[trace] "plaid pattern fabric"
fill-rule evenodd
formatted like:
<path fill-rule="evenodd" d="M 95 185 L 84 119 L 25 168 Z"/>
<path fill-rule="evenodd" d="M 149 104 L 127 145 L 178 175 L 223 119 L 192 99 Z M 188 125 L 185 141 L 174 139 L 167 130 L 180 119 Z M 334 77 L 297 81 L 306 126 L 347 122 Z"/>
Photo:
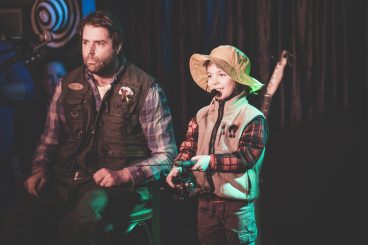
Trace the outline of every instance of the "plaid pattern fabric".
<path fill-rule="evenodd" d="M 253 167 L 261 155 L 267 141 L 268 135 L 268 130 L 266 122 L 264 118 L 260 116 L 258 116 L 251 121 L 243 131 L 239 144 L 239 149 L 235 152 L 223 154 L 211 154 L 210 166 L 214 171 L 223 172 L 232 172 L 230 173 L 244 172 Z M 192 118 L 188 126 L 186 136 L 180 147 L 179 155 L 175 158 L 174 163 L 189 160 L 196 155 L 198 136 L 198 125 L 195 118 Z"/>
<path fill-rule="evenodd" d="M 139 120 L 146 138 L 149 149 L 151 150 L 152 156 L 144 161 L 133 165 L 127 168 L 131 175 L 134 185 L 145 183 L 154 180 L 158 180 L 162 171 L 169 171 L 173 160 L 177 153 L 177 149 L 174 134 L 170 110 L 167 104 L 166 97 L 161 87 L 155 81 L 151 87 L 146 98 L 145 103 L 139 116 Z M 49 110 L 46 121 L 44 133 L 41 137 L 40 142 L 35 152 L 33 159 L 33 172 L 38 168 L 45 168 L 52 163 L 52 159 L 59 143 L 60 138 L 65 130 L 65 119 L 61 96 L 61 83 L 59 83 L 56 89 L 49 106 Z M 96 109 L 99 110 L 102 101 L 96 85 L 93 81 L 93 76 L 86 71 L 86 77 L 92 88 L 96 103 Z M 116 79 L 115 75 L 112 82 Z"/>
<path fill-rule="evenodd" d="M 198 138 L 198 125 L 195 117 L 190 120 L 185 138 L 180 147 L 179 153 L 177 157 L 175 158 L 174 163 L 182 161 L 186 161 L 189 160 L 196 155 Z"/>

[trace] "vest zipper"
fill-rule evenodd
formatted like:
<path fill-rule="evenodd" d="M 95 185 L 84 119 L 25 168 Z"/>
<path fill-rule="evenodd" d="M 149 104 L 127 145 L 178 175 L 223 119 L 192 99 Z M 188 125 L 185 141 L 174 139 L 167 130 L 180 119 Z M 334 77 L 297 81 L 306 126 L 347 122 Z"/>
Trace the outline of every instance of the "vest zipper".
<path fill-rule="evenodd" d="M 86 120 L 86 96 L 84 93 L 83 98 L 83 99 L 81 103 L 83 104 L 83 114 L 82 127 L 79 131 L 78 134 L 79 142 L 80 142 L 77 148 L 78 148 L 70 158 L 75 159 L 78 155 L 80 153 L 76 153 L 78 152 L 83 148 L 82 146 L 84 143 L 86 139 L 86 136 L 84 136 L 85 131 L 83 130 L 85 126 Z M 79 165 L 74 163 L 74 164 L 69 168 L 73 170 L 81 168 L 81 166 L 78 166 Z"/>
<path fill-rule="evenodd" d="M 97 155 L 97 145 L 96 141 L 97 133 L 97 127 L 96 129 L 97 122 L 102 112 L 105 108 L 104 109 L 105 103 L 103 102 L 105 102 L 112 92 L 110 91 L 114 90 L 114 82 L 113 84 L 112 82 L 111 87 L 105 94 L 101 101 L 100 109 L 96 110 L 96 114 L 92 124 L 90 133 L 91 135 L 90 142 L 91 148 L 95 154 L 96 157 Z M 92 174 L 93 173 L 98 169 L 93 169 L 97 166 L 89 166 L 89 170 Z"/>
<path fill-rule="evenodd" d="M 217 132 L 219 128 L 221 122 L 223 118 L 224 110 L 225 101 L 220 101 L 219 103 L 218 116 L 215 125 L 211 134 L 210 143 L 210 147 L 209 154 L 214 154 L 215 150 L 214 149 Z"/>
<path fill-rule="evenodd" d="M 217 132 L 219 128 L 221 122 L 223 118 L 225 101 L 219 101 L 218 117 L 217 118 L 215 125 L 211 134 L 210 143 L 209 153 L 210 155 L 215 153 L 215 144 Z M 215 189 L 214 184 L 212 177 L 212 171 L 206 171 L 206 175 L 208 182 L 210 186 L 210 192 L 213 193 Z"/>
<path fill-rule="evenodd" d="M 102 97 L 100 108 L 96 111 L 96 115 L 92 124 L 91 129 L 91 140 L 90 145 L 91 143 L 91 149 L 93 149 L 96 157 L 97 157 L 97 146 L 96 142 L 97 132 L 95 131 L 99 130 L 96 128 L 97 122 L 100 116 L 102 110 L 103 112 L 104 108 L 106 99 L 111 96 L 112 91 L 114 91 L 116 86 L 119 82 L 121 79 L 127 68 L 127 64 L 123 64 L 121 68 L 118 71 L 118 73 L 115 79 L 111 84 L 111 85 L 110 89 L 106 92 L 103 98 Z M 92 166 L 89 166 L 90 171 L 93 173 L 95 169 L 92 169 Z"/>

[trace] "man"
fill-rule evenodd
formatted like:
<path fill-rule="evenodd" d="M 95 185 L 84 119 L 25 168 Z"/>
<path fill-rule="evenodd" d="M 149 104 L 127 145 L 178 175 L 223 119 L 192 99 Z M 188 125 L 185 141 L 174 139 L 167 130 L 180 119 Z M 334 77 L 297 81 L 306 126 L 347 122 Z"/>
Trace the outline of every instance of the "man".
<path fill-rule="evenodd" d="M 13 202 L 18 192 L 18 188 L 14 182 L 12 165 L 14 156 L 14 145 L 16 130 L 14 125 L 15 121 L 15 114 L 33 99 L 35 94 L 34 83 L 32 76 L 24 62 L 17 58 L 17 48 L 14 43 L 8 42 L 0 41 L 0 164 L 1 168 L 0 175 L 0 196 L 5 197 L 0 203 L 0 216 L 2 218 L 7 209 Z M 0 30 L 0 37 L 4 34 Z"/>
<path fill-rule="evenodd" d="M 23 107 L 17 110 L 14 115 L 15 139 L 15 143 L 14 147 L 15 155 L 12 161 L 13 174 L 15 178 L 15 182 L 23 189 L 24 178 L 31 173 L 33 154 L 44 129 L 44 124 L 46 119 L 48 106 L 57 84 L 59 83 L 61 79 L 66 73 L 66 69 L 62 61 L 56 60 L 48 60 L 43 67 L 42 73 L 43 75 L 40 84 L 40 93 L 32 100 Z"/>
<path fill-rule="evenodd" d="M 55 244 L 98 244 L 98 233 L 106 223 L 114 222 L 115 218 L 121 221 L 149 197 L 145 184 L 160 178 L 160 173 L 169 167 L 177 152 L 170 113 L 163 91 L 153 78 L 128 61 L 121 53 L 123 48 L 123 31 L 116 17 L 106 12 L 97 11 L 80 22 L 80 32 L 82 39 L 82 53 L 85 66 L 76 69 L 63 77 L 61 83 L 57 86 L 51 102 L 44 132 L 34 157 L 32 174 L 25 182 L 25 186 L 30 196 L 22 202 L 10 213 L 6 232 L 11 244 Z M 59 231 L 54 234 L 52 228 Z"/>
<path fill-rule="evenodd" d="M 42 85 L 44 89 L 46 96 L 48 100 L 53 94 L 56 86 L 62 77 L 66 74 L 66 70 L 64 65 L 63 62 L 57 60 L 53 60 L 46 63 L 43 72 L 42 81 Z"/>

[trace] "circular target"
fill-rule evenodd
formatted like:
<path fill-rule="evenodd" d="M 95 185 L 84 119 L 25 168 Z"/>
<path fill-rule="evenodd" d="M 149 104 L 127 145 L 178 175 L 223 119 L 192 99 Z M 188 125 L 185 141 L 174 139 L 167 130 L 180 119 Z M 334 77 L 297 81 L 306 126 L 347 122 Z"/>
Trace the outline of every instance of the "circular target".
<path fill-rule="evenodd" d="M 78 24 L 80 19 L 80 9 L 77 0 L 36 0 L 32 7 L 31 18 L 33 31 L 37 34 L 42 35 L 46 33 L 50 33 L 52 37 L 51 41 L 47 43 L 47 46 L 54 48 L 62 47 L 74 36 Z"/>

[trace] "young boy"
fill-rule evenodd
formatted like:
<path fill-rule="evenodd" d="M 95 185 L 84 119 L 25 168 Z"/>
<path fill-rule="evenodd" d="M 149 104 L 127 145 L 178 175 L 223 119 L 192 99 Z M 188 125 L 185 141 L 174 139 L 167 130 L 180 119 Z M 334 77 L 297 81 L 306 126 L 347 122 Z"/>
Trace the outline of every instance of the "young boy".
<path fill-rule="evenodd" d="M 247 101 L 246 96 L 257 91 L 264 85 L 250 76 L 250 60 L 243 52 L 232 46 L 219 46 L 211 51 L 210 55 L 195 54 L 190 57 L 190 70 L 194 81 L 203 89 L 212 94 L 216 94 L 209 105 L 199 110 L 194 118 L 190 121 L 184 142 L 181 145 L 179 154 L 174 161 L 174 166 L 166 179 L 169 185 L 175 189 L 173 179 L 179 175 L 182 170 L 181 163 L 190 160 L 194 162 L 192 169 L 197 184 L 196 191 L 198 198 L 198 239 L 202 245 L 229 244 L 255 244 L 257 233 L 254 202 L 259 192 L 259 175 L 268 136 L 268 129 L 264 115 Z"/>

